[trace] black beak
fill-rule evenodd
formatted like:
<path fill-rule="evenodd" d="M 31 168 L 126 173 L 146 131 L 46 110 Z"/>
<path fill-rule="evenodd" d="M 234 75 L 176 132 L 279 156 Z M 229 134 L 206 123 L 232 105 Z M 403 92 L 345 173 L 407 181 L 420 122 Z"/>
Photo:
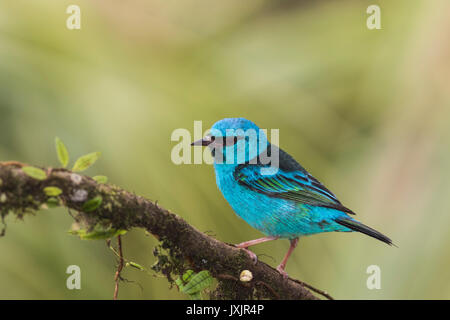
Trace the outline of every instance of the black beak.
<path fill-rule="evenodd" d="M 213 141 L 210 136 L 205 136 L 205 137 L 192 143 L 191 142 L 191 146 L 207 146 L 213 142 Z"/>

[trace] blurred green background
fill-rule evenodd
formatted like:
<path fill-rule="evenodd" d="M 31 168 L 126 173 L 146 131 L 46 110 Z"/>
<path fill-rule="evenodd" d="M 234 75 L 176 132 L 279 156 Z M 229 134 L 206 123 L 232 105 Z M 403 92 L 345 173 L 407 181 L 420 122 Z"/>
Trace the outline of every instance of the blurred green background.
<path fill-rule="evenodd" d="M 16 160 L 38 165 L 57 165 L 53 139 L 58 135 L 67 145 L 73 159 L 91 151 L 102 151 L 102 158 L 86 173 L 107 175 L 112 183 L 156 201 L 184 218 L 201 231 L 210 231 L 220 240 L 234 244 L 262 236 L 235 215 L 216 187 L 213 169 L 208 165 L 175 165 L 171 160 L 171 133 L 178 128 L 193 130 L 193 120 L 202 120 L 204 130 L 223 117 L 247 117 L 263 128 L 280 128 L 280 145 L 337 194 L 341 201 L 358 213 L 358 219 L 390 236 L 399 248 L 387 246 L 361 234 L 332 233 L 303 238 L 286 268 L 290 275 L 325 290 L 339 299 L 450 299 L 450 144 L 450 4 L 448 0 L 347 1 L 290 1 L 286 0 L 222 1 L 188 0 L 184 1 L 116 0 L 39 1 L 5 0 L 0 3 L 0 160 Z M 10 217 L 5 237 L 0 239 L 0 299 L 112 299 L 115 258 L 103 241 L 83 241 L 66 233 L 73 221 L 64 209 L 42 211 L 19 222 Z M 132 282 L 120 284 L 120 299 L 180 299 L 186 297 L 169 287 L 166 279 L 127 268 L 123 275 Z M 125 257 L 148 267 L 155 261 L 151 251 L 158 241 L 135 229 L 123 237 Z M 253 247 L 262 260 L 276 267 L 288 248 L 288 241 L 278 241 Z M 72 264 L 81 266 L 81 290 L 66 290 L 66 267 Z M 81 30 L 66 29 L 67 5 L 78 4 L 81 8 Z M 366 8 L 372 4 L 380 4 L 382 30 L 368 30 Z M 381 290 L 368 290 L 366 268 L 373 264 L 381 267 Z"/>

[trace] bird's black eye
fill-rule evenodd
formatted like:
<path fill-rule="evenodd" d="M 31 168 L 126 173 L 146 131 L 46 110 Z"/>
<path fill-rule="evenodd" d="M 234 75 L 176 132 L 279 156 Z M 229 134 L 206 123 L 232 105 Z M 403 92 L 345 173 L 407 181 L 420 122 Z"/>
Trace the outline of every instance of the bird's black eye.
<path fill-rule="evenodd" d="M 211 136 L 210 138 L 212 143 L 213 142 L 215 141 L 215 136 Z"/>
<path fill-rule="evenodd" d="M 239 140 L 237 136 L 229 136 L 227 137 L 223 137 L 223 144 L 227 146 L 231 146 L 235 145 L 238 141 Z"/>

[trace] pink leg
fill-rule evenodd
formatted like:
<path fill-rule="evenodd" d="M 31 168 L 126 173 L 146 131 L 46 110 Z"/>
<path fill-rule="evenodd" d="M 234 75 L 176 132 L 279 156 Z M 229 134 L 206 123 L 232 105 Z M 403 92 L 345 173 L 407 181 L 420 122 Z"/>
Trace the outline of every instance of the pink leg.
<path fill-rule="evenodd" d="M 296 247 L 298 243 L 298 238 L 296 238 L 290 241 L 290 247 L 284 258 L 280 264 L 277 268 L 277 269 L 283 277 L 283 278 L 287 279 L 288 277 L 288 275 L 286 271 L 284 270 L 286 266 L 288 260 L 293 251 Z"/>
<path fill-rule="evenodd" d="M 236 247 L 241 248 L 247 248 L 251 246 L 269 241 L 274 240 L 276 240 L 280 237 L 265 237 L 261 238 L 244 242 L 235 245 Z"/>
<path fill-rule="evenodd" d="M 254 262 L 256 265 L 257 259 L 257 258 L 256 254 L 251 251 L 247 249 L 250 245 L 251 246 L 265 242 L 273 240 L 276 240 L 280 237 L 274 237 L 270 236 L 272 237 L 265 237 L 240 243 L 235 245 L 235 247 L 240 248 L 244 250 L 248 253 L 250 257 Z"/>

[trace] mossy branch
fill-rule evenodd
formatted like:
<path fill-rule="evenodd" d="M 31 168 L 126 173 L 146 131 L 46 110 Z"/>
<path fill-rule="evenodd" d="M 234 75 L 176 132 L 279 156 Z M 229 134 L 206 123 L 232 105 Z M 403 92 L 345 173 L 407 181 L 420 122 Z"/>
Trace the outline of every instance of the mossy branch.
<path fill-rule="evenodd" d="M 286 280 L 273 268 L 259 260 L 255 265 L 244 251 L 233 246 L 219 241 L 199 231 L 177 215 L 144 198 L 109 184 L 99 184 L 92 178 L 74 173 L 65 169 L 44 168 L 45 178 L 36 179 L 28 175 L 22 170 L 23 164 L 16 162 L 0 162 L 0 212 L 2 220 L 8 215 L 14 215 L 20 218 L 39 209 L 48 202 L 50 196 L 43 191 L 46 187 L 55 187 L 63 191 L 57 197 L 62 205 L 77 212 L 74 217 L 77 223 L 82 223 L 85 228 L 92 229 L 99 224 L 107 225 L 117 230 L 129 230 L 135 227 L 145 229 L 156 237 L 174 258 L 196 271 L 207 270 L 219 281 L 217 289 L 211 294 L 212 298 L 231 299 L 250 299 L 255 298 L 312 300 L 318 298 L 309 291 L 313 288 L 299 281 L 290 278 Z M 249 282 L 239 282 L 239 275 L 244 270 L 250 270 L 254 278 Z M 94 198 L 102 199 L 98 207 L 86 206 L 86 202 Z M 331 298 L 319 290 L 314 290 L 329 298 Z"/>

